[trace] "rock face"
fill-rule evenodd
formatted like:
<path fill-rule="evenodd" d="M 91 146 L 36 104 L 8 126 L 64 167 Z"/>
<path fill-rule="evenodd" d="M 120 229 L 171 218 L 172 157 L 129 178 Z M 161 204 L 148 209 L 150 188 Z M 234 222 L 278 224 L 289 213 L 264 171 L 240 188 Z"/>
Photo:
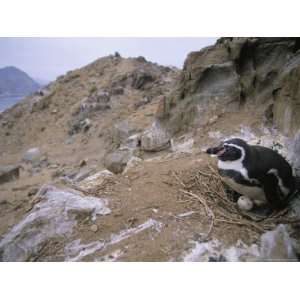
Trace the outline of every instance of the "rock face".
<path fill-rule="evenodd" d="M 132 87 L 136 89 L 143 89 L 146 87 L 147 83 L 150 83 L 154 81 L 155 79 L 153 75 L 149 72 L 147 72 L 144 70 L 137 70 L 134 74 L 133 72 L 132 81 Z"/>
<path fill-rule="evenodd" d="M 19 178 L 19 173 L 20 167 L 18 166 L 13 166 L 9 165 L 11 166 L 0 166 L 0 184 L 4 184 L 4 183 L 12 181 Z"/>
<path fill-rule="evenodd" d="M 78 218 L 81 215 L 95 219 L 97 215 L 105 215 L 110 213 L 110 209 L 107 206 L 107 200 L 93 197 L 87 197 L 83 196 L 74 190 L 62 190 L 52 186 L 45 186 L 39 192 L 37 196 L 41 198 L 41 201 L 35 205 L 31 212 L 26 216 L 7 233 L 0 242 L 0 261 L 25 261 L 33 258 L 43 246 L 44 244 L 57 237 L 65 236 L 65 238 L 72 233 L 74 226 L 76 226 Z"/>
<path fill-rule="evenodd" d="M 290 159 L 293 163 L 293 167 L 297 175 L 300 176 L 300 129 L 295 136 L 291 144 L 291 148 L 290 151 L 291 155 Z"/>
<path fill-rule="evenodd" d="M 246 104 L 261 105 L 261 109 L 268 108 L 267 113 L 269 121 L 276 126 L 286 135 L 293 136 L 300 127 L 299 91 L 300 65 L 300 38 L 222 38 L 214 45 L 189 54 L 185 62 L 181 76 L 178 89 L 169 97 L 164 105 L 164 116 L 168 118 L 168 125 L 174 132 L 186 129 L 190 126 L 207 124 L 210 117 L 229 111 L 233 111 Z"/>

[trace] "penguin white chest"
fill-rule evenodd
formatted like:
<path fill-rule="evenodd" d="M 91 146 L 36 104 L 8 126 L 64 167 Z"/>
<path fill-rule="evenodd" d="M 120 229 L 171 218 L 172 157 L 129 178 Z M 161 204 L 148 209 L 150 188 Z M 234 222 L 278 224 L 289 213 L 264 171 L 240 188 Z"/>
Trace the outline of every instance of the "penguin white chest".
<path fill-rule="evenodd" d="M 265 202 L 266 200 L 265 194 L 263 189 L 261 187 L 257 186 L 243 184 L 238 182 L 232 178 L 225 176 L 221 176 L 223 182 L 224 182 L 235 191 L 240 194 L 248 197 L 251 199 L 256 200 L 259 202 Z M 218 168 L 225 171 L 228 170 L 234 171 L 239 173 L 245 181 L 247 181 L 250 183 L 258 183 L 258 181 L 254 179 L 249 178 L 247 169 L 244 167 L 241 160 L 231 161 L 226 161 L 226 162 L 219 160 L 218 163 Z"/>
<path fill-rule="evenodd" d="M 221 177 L 223 182 L 225 183 L 231 188 L 235 191 L 240 194 L 248 197 L 253 200 L 264 203 L 266 200 L 265 194 L 263 189 L 261 187 L 253 186 L 249 186 L 241 184 L 238 183 L 229 177 Z"/>

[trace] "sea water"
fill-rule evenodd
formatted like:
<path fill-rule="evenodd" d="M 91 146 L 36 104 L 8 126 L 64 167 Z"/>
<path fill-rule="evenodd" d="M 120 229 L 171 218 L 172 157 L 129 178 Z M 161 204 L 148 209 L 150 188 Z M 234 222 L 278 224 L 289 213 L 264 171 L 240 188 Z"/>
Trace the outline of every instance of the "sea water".
<path fill-rule="evenodd" d="M 0 113 L 16 104 L 17 103 L 25 97 L 23 96 L 17 95 L 19 96 L 5 96 L 1 97 L 0 95 Z"/>

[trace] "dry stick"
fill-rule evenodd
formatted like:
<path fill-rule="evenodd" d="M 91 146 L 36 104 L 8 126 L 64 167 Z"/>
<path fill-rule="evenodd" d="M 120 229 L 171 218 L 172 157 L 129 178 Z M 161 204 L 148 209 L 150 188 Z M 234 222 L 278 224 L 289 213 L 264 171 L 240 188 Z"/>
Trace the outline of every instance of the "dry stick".
<path fill-rule="evenodd" d="M 212 230 L 214 225 L 214 222 L 217 221 L 226 223 L 231 224 L 246 226 L 254 228 L 260 232 L 264 232 L 265 229 L 258 225 L 254 223 L 240 219 L 232 218 L 222 213 L 222 215 L 227 219 L 215 219 L 215 215 L 208 205 L 205 199 L 201 198 L 197 195 L 191 192 L 180 189 L 181 192 L 198 200 L 205 208 L 207 216 L 212 219 L 208 233 L 207 232 L 206 237 L 208 237 Z M 219 198 L 232 208 L 234 211 L 231 210 L 230 213 L 235 213 L 233 214 L 239 215 L 233 203 L 230 202 L 227 198 L 223 196 L 219 193 L 209 188 L 206 182 L 200 180 L 199 176 L 195 176 L 197 180 L 198 185 L 201 185 L 205 187 L 208 193 L 213 194 Z M 210 170 L 214 173 L 211 177 L 218 180 L 217 184 L 222 182 L 220 175 L 216 173 L 214 169 L 209 165 Z M 173 174 L 176 179 L 182 186 L 186 188 L 186 184 L 185 186 L 175 173 Z M 208 177 L 208 173 L 202 174 Z M 225 206 L 225 209 L 228 210 L 228 207 Z M 221 190 L 225 192 L 224 189 Z M 198 173 L 201 174 L 201 172 Z"/>
<path fill-rule="evenodd" d="M 213 177 L 218 178 L 215 174 L 211 174 L 198 170 L 197 172 L 202 175 L 208 177 Z"/>
<path fill-rule="evenodd" d="M 221 177 L 211 166 L 210 164 L 209 167 L 212 172 L 212 176 L 216 178 L 220 183 L 221 184 L 219 184 L 221 188 L 222 186 L 222 191 L 225 193 L 222 183 L 222 181 Z M 225 197 L 219 194 L 218 192 L 214 191 L 213 191 L 218 197 L 225 201 L 230 203 L 230 201 Z"/>
<path fill-rule="evenodd" d="M 211 194 L 210 196 L 214 201 L 215 202 L 214 198 L 216 197 L 219 198 L 222 202 L 219 203 L 222 207 L 232 213 L 238 214 L 234 204 L 224 196 L 221 195 L 221 194 L 214 190 L 209 188 L 208 184 L 207 183 L 200 180 L 199 175 L 196 175 L 196 176 L 198 183 L 199 186 L 202 185 L 206 188 L 207 192 L 207 193 Z M 217 179 L 218 182 L 215 183 L 217 184 L 221 183 L 220 179 Z M 227 206 L 223 205 L 223 203 L 224 202 L 225 202 L 224 204 L 227 204 Z M 220 177 L 216 177 L 214 178 L 218 178 Z M 214 196 L 216 196 L 215 197 L 211 197 Z"/>
<path fill-rule="evenodd" d="M 180 193 L 181 192 L 194 198 L 198 200 L 204 207 L 208 216 L 213 215 L 214 215 L 212 211 L 207 204 L 207 203 L 204 199 L 193 193 L 185 190 L 180 189 Z"/>
<path fill-rule="evenodd" d="M 240 217 L 240 215 L 236 214 L 237 215 L 233 217 L 227 214 L 219 209 L 217 210 L 218 214 L 227 219 L 236 220 L 241 220 L 236 217 Z"/>
<path fill-rule="evenodd" d="M 186 186 L 180 179 L 176 173 L 176 172 L 173 171 L 172 174 L 173 178 L 174 176 L 175 178 L 183 188 L 186 188 Z"/>
<path fill-rule="evenodd" d="M 278 219 L 278 218 L 283 216 L 284 215 L 289 211 L 289 207 L 286 207 L 286 208 L 281 211 L 280 211 L 274 215 L 272 215 L 269 219 L 270 221 Z"/>
<path fill-rule="evenodd" d="M 222 222 L 232 224 L 247 226 L 251 226 L 255 228 L 261 232 L 262 233 L 266 231 L 261 227 L 254 223 L 247 222 L 240 220 L 231 220 L 219 219 L 215 219 L 215 221 L 220 222 Z"/>
<path fill-rule="evenodd" d="M 284 223 L 295 224 L 300 223 L 300 219 L 296 218 L 279 218 L 275 220 L 274 219 L 275 224 Z M 267 223 L 266 225 L 271 225 L 271 223 Z"/>
<path fill-rule="evenodd" d="M 196 199 L 204 206 L 207 216 L 211 219 L 211 223 L 209 229 L 204 238 L 205 239 L 207 239 L 209 236 L 213 228 L 214 224 L 215 216 L 213 212 L 207 204 L 207 202 L 202 198 L 195 194 L 191 192 L 180 189 L 180 193 L 181 192 Z"/>

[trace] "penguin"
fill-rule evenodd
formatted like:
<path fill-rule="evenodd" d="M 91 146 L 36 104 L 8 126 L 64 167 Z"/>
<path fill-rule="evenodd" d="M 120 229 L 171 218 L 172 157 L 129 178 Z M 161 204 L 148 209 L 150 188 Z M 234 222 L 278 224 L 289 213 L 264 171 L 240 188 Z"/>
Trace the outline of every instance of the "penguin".
<path fill-rule="evenodd" d="M 258 208 L 264 208 L 267 214 L 280 210 L 287 206 L 290 196 L 295 192 L 296 184 L 292 169 L 288 162 L 278 153 L 271 149 L 262 146 L 254 145 L 250 145 L 244 140 L 238 138 L 234 138 L 225 141 L 216 147 L 213 147 L 206 150 L 206 153 L 217 157 L 218 161 L 218 170 L 222 180 L 224 182 L 237 193 L 241 195 L 237 202 L 238 207 L 244 211 L 254 211 Z"/>

